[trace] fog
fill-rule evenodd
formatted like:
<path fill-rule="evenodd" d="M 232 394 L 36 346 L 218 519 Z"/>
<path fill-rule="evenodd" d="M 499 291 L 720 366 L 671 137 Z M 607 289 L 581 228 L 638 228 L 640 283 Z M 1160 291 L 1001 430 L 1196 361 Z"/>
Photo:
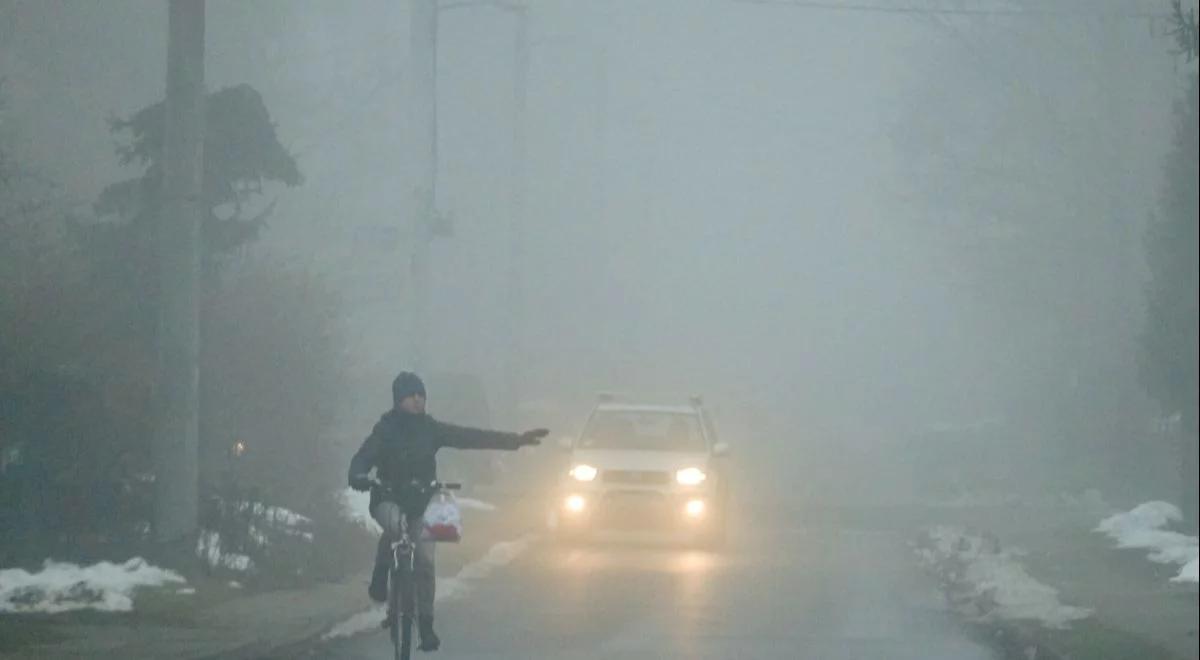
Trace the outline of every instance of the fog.
<path fill-rule="evenodd" d="M 1197 374 L 1197 7 L 1186 0 L 0 0 L 0 651 L 59 657 L 384 657 L 416 623 L 421 650 L 444 646 L 455 657 L 936 657 L 1196 657 Z"/>
<path fill-rule="evenodd" d="M 1172 97 L 1180 79 L 1161 23 L 1135 16 L 1159 5 L 1130 1 L 1040 3 L 934 3 L 939 10 L 995 8 L 995 15 L 849 11 L 784 3 L 677 0 L 657 2 L 530 2 L 524 240 L 519 264 L 525 303 L 513 311 L 507 286 L 514 172 L 514 16 L 486 5 L 442 11 L 439 35 L 437 209 L 453 217 L 453 236 L 434 240 L 431 251 L 428 372 L 475 375 L 484 384 L 495 424 L 577 431 L 597 391 L 704 396 L 753 480 L 810 495 L 863 474 L 895 475 L 897 465 L 870 462 L 924 429 L 994 422 L 1020 437 L 1012 451 L 1102 429 L 1116 437 L 1091 439 L 1106 448 L 1148 424 L 1156 412 L 1139 387 L 1134 357 L 1146 303 L 1142 236 L 1162 185 L 1162 162 L 1171 145 Z M 251 252 L 276 256 L 323 274 L 342 298 L 349 380 L 328 433 L 350 452 L 387 404 L 390 377 L 413 362 L 404 338 L 405 245 L 389 228 L 402 226 L 413 169 L 404 140 L 409 15 L 405 2 L 212 2 L 208 4 L 206 84 L 209 91 L 246 82 L 261 93 L 282 143 L 295 154 L 306 183 L 267 192 L 278 204 Z M 166 6 L 155 2 L 9 2 L 0 9 L 0 68 L 12 151 L 56 182 L 82 213 L 105 186 L 129 174 L 118 166 L 107 123 L 163 98 Z M 519 400 L 506 390 L 510 312 L 523 328 Z M 1078 432 L 1065 419 L 1107 419 Z M 795 473 L 823 487 L 792 486 Z"/>

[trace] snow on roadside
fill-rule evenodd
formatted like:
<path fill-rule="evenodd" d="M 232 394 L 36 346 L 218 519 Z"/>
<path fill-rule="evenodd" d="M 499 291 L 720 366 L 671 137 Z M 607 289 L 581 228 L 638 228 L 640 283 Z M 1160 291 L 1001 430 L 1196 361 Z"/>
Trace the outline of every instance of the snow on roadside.
<path fill-rule="evenodd" d="M 921 564 L 938 575 L 946 582 L 948 599 L 963 614 L 980 622 L 994 619 L 1039 621 L 1045 628 L 1066 629 L 1071 622 L 1086 618 L 1093 613 L 1089 609 L 1065 605 L 1060 601 L 1056 590 L 1036 580 L 1025 571 L 1018 558 L 1022 553 L 1014 549 L 1002 549 L 995 538 L 974 535 L 953 527 L 939 526 L 924 530 L 916 544 L 916 551 Z"/>
<path fill-rule="evenodd" d="M 369 532 L 380 534 L 383 530 L 371 516 L 369 510 L 370 496 L 368 492 L 359 492 L 349 488 L 345 488 L 338 493 L 338 498 L 343 518 L 357 524 Z"/>
<path fill-rule="evenodd" d="M 270 525 L 286 527 L 295 527 L 313 524 L 312 519 L 283 507 L 265 504 L 261 502 L 236 501 L 233 508 L 240 513 L 248 513 L 256 519 Z"/>
<path fill-rule="evenodd" d="M 212 517 L 198 535 L 194 552 L 210 569 L 221 569 L 240 574 L 256 573 L 275 547 L 314 543 L 313 519 L 285 508 L 255 501 L 212 499 Z"/>
<path fill-rule="evenodd" d="M 1171 523 L 1182 521 L 1182 514 L 1177 507 L 1167 502 L 1151 501 L 1142 504 L 1127 512 L 1116 514 L 1102 520 L 1093 531 L 1105 534 L 1116 542 L 1118 548 L 1148 550 L 1148 560 L 1163 564 L 1178 564 L 1183 568 L 1171 581 L 1185 583 L 1197 583 L 1198 549 L 1198 540 L 1196 536 L 1190 536 L 1166 529 Z"/>
<path fill-rule="evenodd" d="M 265 547 L 275 539 L 282 537 L 294 537 L 311 543 L 314 539 L 312 528 L 314 523 L 312 519 L 283 507 L 250 501 L 224 501 L 217 498 L 220 521 L 218 526 L 228 523 L 244 528 L 245 533 L 258 547 Z"/>
<path fill-rule="evenodd" d="M 251 571 L 255 569 L 254 561 L 245 554 L 222 551 L 222 542 L 220 533 L 206 529 L 199 534 L 195 551 L 197 557 L 206 562 L 210 568 L 222 567 L 232 571 L 241 572 Z"/>
<path fill-rule="evenodd" d="M 1200 560 L 1193 559 L 1182 568 L 1177 576 L 1171 579 L 1172 582 L 1191 583 L 1196 583 L 1200 582 Z"/>
<path fill-rule="evenodd" d="M 529 534 L 512 541 L 497 543 L 480 559 L 466 565 L 453 577 L 437 579 L 436 602 L 458 599 L 470 592 L 471 584 L 475 581 L 485 578 L 494 570 L 510 563 L 527 550 L 528 546 L 536 540 L 536 535 Z M 379 629 L 380 623 L 386 614 L 386 606 L 378 605 L 361 612 L 338 624 L 321 636 L 323 640 L 351 636 Z"/>
<path fill-rule="evenodd" d="M 357 613 L 346 620 L 335 625 L 320 638 L 324 641 L 337 638 L 348 637 L 379 629 L 380 625 L 386 614 L 386 605 L 376 605 L 367 610 Z"/>
<path fill-rule="evenodd" d="M 84 609 L 116 612 L 133 610 L 132 594 L 138 587 L 156 587 L 171 583 L 186 584 L 186 580 L 178 573 L 153 566 L 140 557 L 134 557 L 121 564 L 102 562 L 88 566 L 47 560 L 40 571 L 33 573 L 20 569 L 0 569 L 0 612 L 19 613 L 56 613 Z"/>

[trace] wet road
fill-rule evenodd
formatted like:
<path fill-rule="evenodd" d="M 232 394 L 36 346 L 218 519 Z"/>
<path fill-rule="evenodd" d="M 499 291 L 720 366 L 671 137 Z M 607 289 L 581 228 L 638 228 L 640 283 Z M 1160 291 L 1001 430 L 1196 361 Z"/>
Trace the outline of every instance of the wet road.
<path fill-rule="evenodd" d="M 461 595 L 440 602 L 437 620 L 444 647 L 436 657 L 524 659 L 659 658 L 702 659 L 759 658 L 807 658 L 970 659 L 996 657 L 971 639 L 947 611 L 933 582 L 916 569 L 905 538 L 896 532 L 825 527 L 760 530 L 719 553 L 642 543 L 562 547 L 539 539 L 528 543 L 517 557 L 462 586 Z M 387 636 L 378 632 L 330 643 L 310 652 L 313 658 L 389 658 L 391 650 Z"/>

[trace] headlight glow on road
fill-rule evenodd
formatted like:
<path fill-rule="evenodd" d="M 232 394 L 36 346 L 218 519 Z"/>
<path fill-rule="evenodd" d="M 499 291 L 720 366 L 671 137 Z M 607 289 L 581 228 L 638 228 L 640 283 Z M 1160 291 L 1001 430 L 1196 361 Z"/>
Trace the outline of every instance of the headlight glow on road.
<path fill-rule="evenodd" d="M 585 482 L 589 482 L 594 480 L 598 473 L 597 468 L 586 464 L 580 464 L 573 467 L 569 472 L 571 477 L 578 481 Z"/>
<path fill-rule="evenodd" d="M 586 500 L 580 495 L 575 494 L 567 497 L 564 503 L 564 507 L 569 511 L 573 513 L 580 513 L 586 508 Z"/>
<path fill-rule="evenodd" d="M 698 468 L 694 467 L 689 467 L 677 471 L 675 475 L 676 480 L 680 485 L 691 486 L 697 485 L 703 482 L 706 478 L 706 474 Z"/>

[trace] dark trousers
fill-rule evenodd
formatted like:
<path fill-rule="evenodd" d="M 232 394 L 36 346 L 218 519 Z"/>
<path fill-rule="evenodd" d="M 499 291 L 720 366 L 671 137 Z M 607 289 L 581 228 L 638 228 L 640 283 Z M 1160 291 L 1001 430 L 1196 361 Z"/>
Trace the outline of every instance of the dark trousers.
<path fill-rule="evenodd" d="M 418 541 L 416 545 L 413 580 L 416 588 L 415 601 L 418 614 L 432 616 L 435 596 L 435 568 L 434 563 L 435 543 L 431 541 Z M 376 559 L 377 565 L 387 564 L 390 559 L 391 545 L 392 541 L 398 538 L 401 532 L 402 509 L 398 504 L 384 501 L 378 504 L 372 512 L 373 517 L 383 529 L 378 545 Z M 419 538 L 423 527 L 421 519 L 417 518 L 408 520 L 409 538 Z"/>

